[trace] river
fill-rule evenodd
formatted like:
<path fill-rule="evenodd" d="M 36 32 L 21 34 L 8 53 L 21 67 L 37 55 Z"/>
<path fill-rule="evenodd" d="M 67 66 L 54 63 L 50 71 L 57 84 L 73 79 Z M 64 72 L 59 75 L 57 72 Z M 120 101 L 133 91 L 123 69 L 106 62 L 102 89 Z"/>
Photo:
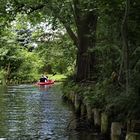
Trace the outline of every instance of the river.
<path fill-rule="evenodd" d="M 74 116 L 72 109 L 67 105 L 63 102 L 61 98 L 62 94 L 60 87 L 60 85 L 55 85 L 50 87 L 46 86 L 24 85 L 16 85 L 18 86 L 14 86 L 0 87 L 0 140 L 2 139 L 7 140 L 99 140 L 98 135 L 97 137 L 94 133 L 90 133 L 85 131 L 81 132 L 74 130 L 67 129 L 70 124 L 71 120 L 73 120 Z"/>

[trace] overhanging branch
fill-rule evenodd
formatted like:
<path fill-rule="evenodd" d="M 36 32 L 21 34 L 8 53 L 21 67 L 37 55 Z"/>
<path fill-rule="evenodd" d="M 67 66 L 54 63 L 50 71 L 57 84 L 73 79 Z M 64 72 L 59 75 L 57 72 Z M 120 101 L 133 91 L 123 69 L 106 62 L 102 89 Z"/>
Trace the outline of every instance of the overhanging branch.
<path fill-rule="evenodd" d="M 69 26 L 65 24 L 63 24 L 67 31 L 67 32 L 73 41 L 77 48 L 78 48 L 79 44 L 78 46 L 78 40 L 76 36 L 70 27 L 71 26 Z"/>

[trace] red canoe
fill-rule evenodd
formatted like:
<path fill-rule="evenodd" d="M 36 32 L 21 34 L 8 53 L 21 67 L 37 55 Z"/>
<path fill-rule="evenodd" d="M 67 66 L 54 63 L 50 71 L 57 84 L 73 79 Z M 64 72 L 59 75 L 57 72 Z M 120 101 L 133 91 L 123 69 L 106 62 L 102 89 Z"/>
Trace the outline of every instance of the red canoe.
<path fill-rule="evenodd" d="M 54 84 L 54 80 L 47 80 L 47 82 L 37 82 L 37 85 L 47 85 Z"/>

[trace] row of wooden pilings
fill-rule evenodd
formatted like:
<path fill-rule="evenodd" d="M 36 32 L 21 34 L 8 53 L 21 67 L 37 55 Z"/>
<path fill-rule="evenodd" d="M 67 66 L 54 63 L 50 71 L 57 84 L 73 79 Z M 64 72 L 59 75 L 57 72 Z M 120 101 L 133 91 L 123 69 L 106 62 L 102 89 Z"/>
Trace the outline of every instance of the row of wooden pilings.
<path fill-rule="evenodd" d="M 101 110 L 97 108 L 91 107 L 91 105 L 83 100 L 80 95 L 79 95 L 75 93 L 69 93 L 68 95 L 64 96 L 64 99 L 68 100 L 73 104 L 75 112 L 81 115 L 78 115 L 81 117 L 86 115 L 87 120 L 92 123 L 93 127 L 94 127 L 98 128 L 98 132 L 105 136 L 105 137 L 107 136 L 112 140 L 140 140 L 140 133 L 138 132 L 134 132 L 131 127 L 134 126 L 137 121 L 132 122 L 127 124 L 126 131 L 123 132 L 124 128 L 124 125 L 120 122 L 111 122 L 111 118 L 109 116 L 106 112 L 102 112 Z"/>

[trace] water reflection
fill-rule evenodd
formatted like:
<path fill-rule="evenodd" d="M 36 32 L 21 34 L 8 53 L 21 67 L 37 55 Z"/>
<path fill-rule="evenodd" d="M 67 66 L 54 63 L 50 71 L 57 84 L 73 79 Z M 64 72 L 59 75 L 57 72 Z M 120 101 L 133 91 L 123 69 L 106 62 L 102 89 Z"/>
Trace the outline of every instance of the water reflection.
<path fill-rule="evenodd" d="M 54 86 L 52 85 L 42 85 L 44 86 L 40 85 L 37 85 L 38 88 L 40 92 L 45 93 L 52 87 Z"/>
<path fill-rule="evenodd" d="M 73 131 L 67 131 L 66 129 L 69 122 L 73 116 L 73 114 L 70 108 L 62 103 L 61 98 L 61 92 L 58 86 L 43 86 L 25 85 L 21 85 L 19 86 L 0 87 L 0 138 L 5 138 L 9 140 L 15 140 L 19 139 L 24 140 L 28 140 L 32 139 L 37 140 L 43 140 L 47 139 L 54 140 L 94 140 L 92 139 L 97 140 L 94 135 L 86 133 Z"/>

